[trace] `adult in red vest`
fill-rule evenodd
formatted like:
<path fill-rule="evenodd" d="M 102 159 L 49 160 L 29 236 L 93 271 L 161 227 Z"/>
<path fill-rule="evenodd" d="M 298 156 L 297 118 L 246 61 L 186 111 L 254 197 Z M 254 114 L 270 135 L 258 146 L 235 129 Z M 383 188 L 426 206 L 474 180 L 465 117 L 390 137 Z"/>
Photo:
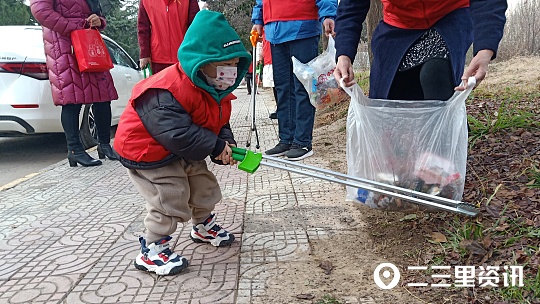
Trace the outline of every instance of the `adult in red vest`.
<path fill-rule="evenodd" d="M 474 76 L 478 83 L 485 77 L 489 62 L 496 57 L 498 46 L 503 34 L 507 4 L 506 0 L 412 0 L 408 1 L 394 0 L 381 0 L 383 5 L 383 19 L 374 31 L 371 46 L 373 54 L 370 77 L 370 98 L 406 100 L 448 100 L 456 90 L 463 90 L 465 86 L 459 86 L 461 81 L 466 82 L 470 76 Z M 334 73 L 336 79 L 344 79 L 346 85 L 351 85 L 355 82 L 352 67 L 362 29 L 362 23 L 365 19 L 370 7 L 370 0 L 355 1 L 351 0 L 340 0 L 336 22 L 336 48 L 337 66 Z M 465 70 L 466 54 L 473 41 L 473 59 Z"/>
<path fill-rule="evenodd" d="M 138 39 L 140 50 L 140 67 L 144 68 L 150 63 L 154 74 L 178 62 L 177 55 L 177 51 L 183 40 L 188 27 L 192 22 L 199 9 L 198 0 L 175 1 L 177 0 L 140 0 L 138 16 Z"/>
<path fill-rule="evenodd" d="M 257 31 L 261 36 L 264 28 L 266 38 L 271 44 L 274 83 L 277 91 L 277 109 L 279 132 L 279 143 L 273 148 L 265 151 L 265 154 L 275 156 L 284 156 L 289 160 L 300 160 L 313 155 L 312 145 L 315 108 L 311 105 L 308 94 L 300 82 L 293 73 L 291 56 L 293 56 L 302 62 L 307 63 L 318 55 L 318 44 L 320 37 L 322 24 L 327 35 L 334 33 L 334 22 L 337 6 L 337 0 L 310 0 L 296 1 L 274 0 L 257 0 L 252 14 L 253 30 Z"/>

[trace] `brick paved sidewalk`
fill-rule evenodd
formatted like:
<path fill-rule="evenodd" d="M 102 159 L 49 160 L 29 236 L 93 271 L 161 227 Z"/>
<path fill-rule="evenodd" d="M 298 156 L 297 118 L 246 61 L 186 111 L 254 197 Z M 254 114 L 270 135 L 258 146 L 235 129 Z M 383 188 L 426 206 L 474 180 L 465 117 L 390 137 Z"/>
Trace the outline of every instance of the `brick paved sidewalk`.
<path fill-rule="evenodd" d="M 0 252 L 2 259 L 0 266 L 0 303 L 260 303 L 264 303 L 267 278 L 279 276 L 290 261 L 301 262 L 309 251 L 309 239 L 325 237 L 325 227 L 309 226 L 297 219 L 306 217 L 304 206 L 334 190 L 338 191 L 338 186 L 263 166 L 253 175 L 228 166 L 209 165 L 220 181 L 224 198 L 216 207 L 217 221 L 237 235 L 238 240 L 229 248 L 216 248 L 206 244 L 195 244 L 188 239 L 191 223 L 181 226 L 173 237 L 177 242 L 175 250 L 187 258 L 190 264 L 186 271 L 177 276 L 161 277 L 136 270 L 132 264 L 140 248 L 137 239 L 143 228 L 144 202 L 130 182 L 124 169 L 118 162 L 106 160 L 102 166 L 70 168 L 65 160 L 48 168 L 11 188 L 0 192 Z M 277 122 L 268 119 L 268 114 L 276 109 L 270 90 L 264 90 L 257 97 L 257 124 L 262 151 L 277 144 Z M 235 91 L 239 99 L 233 103 L 232 127 L 240 147 L 245 147 L 251 122 L 249 116 L 251 103 L 243 88 Z M 95 150 L 91 154 L 97 156 Z"/>

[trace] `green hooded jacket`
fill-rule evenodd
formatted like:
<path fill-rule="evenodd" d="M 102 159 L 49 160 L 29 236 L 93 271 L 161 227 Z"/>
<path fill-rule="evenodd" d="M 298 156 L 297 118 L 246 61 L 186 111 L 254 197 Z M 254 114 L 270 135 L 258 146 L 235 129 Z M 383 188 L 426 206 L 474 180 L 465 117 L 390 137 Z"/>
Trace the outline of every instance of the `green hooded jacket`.
<path fill-rule="evenodd" d="M 197 13 L 192 23 L 188 29 L 181 45 L 178 51 L 178 57 L 181 67 L 194 84 L 208 92 L 219 103 L 221 99 L 236 89 L 245 75 L 251 62 L 252 57 L 246 50 L 238 35 L 221 13 L 207 10 L 204 10 Z M 237 78 L 235 84 L 226 90 L 217 90 L 208 84 L 205 79 L 201 78 L 200 68 L 206 64 L 221 61 L 229 60 L 238 57 L 240 60 L 237 67 Z"/>

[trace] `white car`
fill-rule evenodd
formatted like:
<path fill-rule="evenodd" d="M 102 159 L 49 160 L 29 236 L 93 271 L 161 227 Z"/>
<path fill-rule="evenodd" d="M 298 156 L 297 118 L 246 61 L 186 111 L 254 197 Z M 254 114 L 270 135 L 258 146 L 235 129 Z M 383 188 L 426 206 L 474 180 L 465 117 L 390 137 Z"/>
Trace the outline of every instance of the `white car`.
<path fill-rule="evenodd" d="M 61 114 L 61 107 L 53 105 L 51 90 L 46 66 L 41 26 L 0 26 L 0 136 L 17 136 L 33 134 L 63 132 L 60 118 Z M 116 42 L 106 36 L 102 35 L 110 53 L 114 66 L 111 72 L 119 98 L 111 102 L 112 112 L 112 121 L 111 126 L 117 125 L 120 117 L 130 97 L 132 88 L 136 83 L 144 78 L 143 74 L 138 65 Z M 95 146 L 97 138 L 91 106 L 86 104 L 81 111 L 81 120 L 80 129 L 81 139 L 85 148 Z"/>

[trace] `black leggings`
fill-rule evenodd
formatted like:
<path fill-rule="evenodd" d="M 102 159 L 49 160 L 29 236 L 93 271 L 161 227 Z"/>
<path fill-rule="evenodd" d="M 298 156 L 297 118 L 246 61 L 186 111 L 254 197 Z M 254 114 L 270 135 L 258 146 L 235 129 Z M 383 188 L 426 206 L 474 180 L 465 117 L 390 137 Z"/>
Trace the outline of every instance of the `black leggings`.
<path fill-rule="evenodd" d="M 252 89 L 252 85 L 253 75 L 252 73 L 246 73 L 245 77 L 247 88 L 248 94 L 251 94 Z"/>
<path fill-rule="evenodd" d="M 82 106 L 81 104 L 70 104 L 62 106 L 61 117 L 61 122 L 65 133 L 68 151 L 80 152 L 85 150 L 80 139 L 79 126 L 79 117 Z M 98 102 L 91 105 L 94 115 L 94 119 L 99 143 L 105 144 L 110 142 L 110 128 L 112 115 L 111 112 L 111 102 Z"/>
<path fill-rule="evenodd" d="M 453 95 L 455 86 L 453 78 L 453 73 L 452 68 L 448 59 L 438 58 L 432 58 L 420 65 L 405 71 L 398 71 L 395 76 L 389 92 L 388 99 L 399 100 L 447 100 Z"/>

